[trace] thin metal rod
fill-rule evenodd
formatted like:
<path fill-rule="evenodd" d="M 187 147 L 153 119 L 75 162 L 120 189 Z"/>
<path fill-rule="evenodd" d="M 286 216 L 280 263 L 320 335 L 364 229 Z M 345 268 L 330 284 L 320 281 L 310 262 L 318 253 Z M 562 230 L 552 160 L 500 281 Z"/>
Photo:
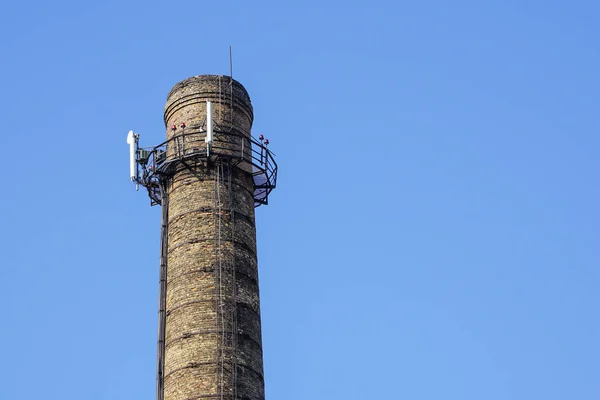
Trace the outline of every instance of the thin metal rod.
<path fill-rule="evenodd" d="M 238 333 L 237 322 L 237 288 L 235 244 L 235 219 L 232 182 L 232 166 L 230 161 L 228 168 L 228 183 L 227 181 L 229 196 L 229 210 L 231 217 L 231 238 L 232 248 L 231 252 L 232 256 L 231 262 L 232 288 L 232 343 L 232 383 L 233 399 L 237 399 L 237 362 L 238 342 L 237 337 Z"/>
<path fill-rule="evenodd" d="M 233 86 L 232 65 L 232 48 L 230 44 L 229 48 L 230 62 L 230 121 L 231 123 L 230 130 L 233 129 Z"/>
<path fill-rule="evenodd" d="M 224 376 L 225 350 L 225 309 L 223 289 L 223 278 L 222 255 L 221 243 L 222 221 L 222 207 L 220 187 L 222 180 L 222 175 L 223 163 L 219 160 L 216 166 L 217 180 L 218 217 L 218 223 L 217 227 L 218 231 L 218 251 L 219 273 L 219 311 L 221 326 L 221 335 L 220 362 L 220 389 L 221 399 L 223 400 L 224 396 L 224 385 L 225 387 Z"/>
<path fill-rule="evenodd" d="M 167 269 L 168 223 L 168 196 L 166 188 L 166 182 L 162 179 L 160 183 L 160 190 L 162 202 L 161 212 L 162 211 L 161 225 L 160 248 L 159 299 L 158 328 L 157 357 L 157 365 L 156 400 L 164 400 L 164 363 L 165 341 L 166 309 L 166 291 Z"/>
<path fill-rule="evenodd" d="M 222 301 L 222 282 L 221 237 L 221 225 L 220 170 L 221 161 L 218 158 L 214 166 L 214 183 L 213 198 L 214 202 L 213 206 L 214 220 L 214 252 L 216 260 L 215 291 L 216 330 L 221 332 L 220 338 L 222 342 L 224 335 Z M 223 391 L 224 384 L 223 383 L 223 343 L 216 347 L 216 385 L 219 396 L 222 400 L 224 394 Z"/>
<path fill-rule="evenodd" d="M 232 47 L 230 44 L 229 48 L 229 52 L 230 66 L 230 78 L 233 79 L 232 72 Z"/>
<path fill-rule="evenodd" d="M 219 116 L 218 120 L 220 124 L 222 121 L 222 97 L 221 80 L 221 76 L 219 75 L 219 112 Z"/>

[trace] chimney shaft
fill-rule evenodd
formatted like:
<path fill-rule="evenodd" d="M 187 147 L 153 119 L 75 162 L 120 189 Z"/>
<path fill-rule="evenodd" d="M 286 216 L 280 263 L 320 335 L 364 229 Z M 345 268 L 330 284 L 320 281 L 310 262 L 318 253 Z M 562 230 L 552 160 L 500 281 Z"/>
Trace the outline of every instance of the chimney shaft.
<path fill-rule="evenodd" d="M 218 399 L 264 400 L 264 389 L 254 203 L 255 183 L 250 169 L 235 161 L 239 153 L 250 152 L 249 140 L 254 113 L 248 94 L 241 84 L 227 76 L 203 75 L 187 79 L 174 86 L 168 97 L 164 117 L 169 143 L 166 152 L 166 162 L 185 157 L 186 162 L 177 163 L 164 181 L 164 204 L 168 229 L 164 250 L 166 261 L 166 301 L 164 317 L 164 371 L 162 380 L 165 400 Z M 206 101 L 212 102 L 215 143 L 220 145 L 219 156 L 206 158 Z M 190 158 L 195 150 L 205 158 Z"/>

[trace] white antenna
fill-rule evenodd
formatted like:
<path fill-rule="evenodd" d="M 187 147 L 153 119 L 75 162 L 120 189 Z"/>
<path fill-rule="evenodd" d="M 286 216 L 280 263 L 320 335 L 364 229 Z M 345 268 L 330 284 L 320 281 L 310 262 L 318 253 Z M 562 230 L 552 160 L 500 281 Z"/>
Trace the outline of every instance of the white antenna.
<path fill-rule="evenodd" d="M 207 114 L 207 133 L 205 139 L 206 144 L 207 142 L 207 156 L 211 155 L 210 154 L 210 150 L 213 142 L 213 131 L 212 104 L 211 102 L 207 100 L 206 106 Z"/>
<path fill-rule="evenodd" d="M 139 187 L 138 180 L 138 173 L 136 159 L 136 155 L 138 148 L 138 143 L 139 135 L 130 130 L 127 137 L 127 142 L 130 147 L 130 177 L 131 181 L 136 183 L 136 191 Z"/>

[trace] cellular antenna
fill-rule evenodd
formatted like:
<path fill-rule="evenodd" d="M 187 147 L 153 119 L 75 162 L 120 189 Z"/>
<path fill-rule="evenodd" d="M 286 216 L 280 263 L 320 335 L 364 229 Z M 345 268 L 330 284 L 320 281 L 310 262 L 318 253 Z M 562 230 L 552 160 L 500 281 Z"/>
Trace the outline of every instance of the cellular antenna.
<path fill-rule="evenodd" d="M 130 148 L 130 180 L 136 183 L 136 190 L 140 189 L 139 188 L 138 179 L 138 172 L 136 156 L 138 148 L 138 143 L 139 135 L 135 134 L 132 130 L 130 130 L 127 137 L 127 142 Z"/>
<path fill-rule="evenodd" d="M 205 139 L 206 144 L 207 156 L 210 156 L 210 152 L 213 141 L 213 119 L 212 102 L 208 101 L 206 103 L 206 111 L 207 131 Z"/>

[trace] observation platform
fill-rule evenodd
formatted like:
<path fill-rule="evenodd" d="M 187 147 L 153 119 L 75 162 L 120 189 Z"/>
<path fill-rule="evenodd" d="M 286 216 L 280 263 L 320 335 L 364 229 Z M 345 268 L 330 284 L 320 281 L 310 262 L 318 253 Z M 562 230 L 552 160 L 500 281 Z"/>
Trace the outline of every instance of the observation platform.
<path fill-rule="evenodd" d="M 277 168 L 273 153 L 268 149 L 268 141 L 254 138 L 233 131 L 214 130 L 214 138 L 209 150 L 209 144 L 205 142 L 205 131 L 201 129 L 195 129 L 191 127 L 183 129 L 170 139 L 154 147 L 140 147 L 136 154 L 136 162 L 139 173 L 138 183 L 147 188 L 152 205 L 160 205 L 162 202 L 160 184 L 160 180 L 173 174 L 182 167 L 214 162 L 220 160 L 229 162 L 233 166 L 252 174 L 254 185 L 254 207 L 268 204 L 268 197 L 270 193 L 276 186 Z"/>

